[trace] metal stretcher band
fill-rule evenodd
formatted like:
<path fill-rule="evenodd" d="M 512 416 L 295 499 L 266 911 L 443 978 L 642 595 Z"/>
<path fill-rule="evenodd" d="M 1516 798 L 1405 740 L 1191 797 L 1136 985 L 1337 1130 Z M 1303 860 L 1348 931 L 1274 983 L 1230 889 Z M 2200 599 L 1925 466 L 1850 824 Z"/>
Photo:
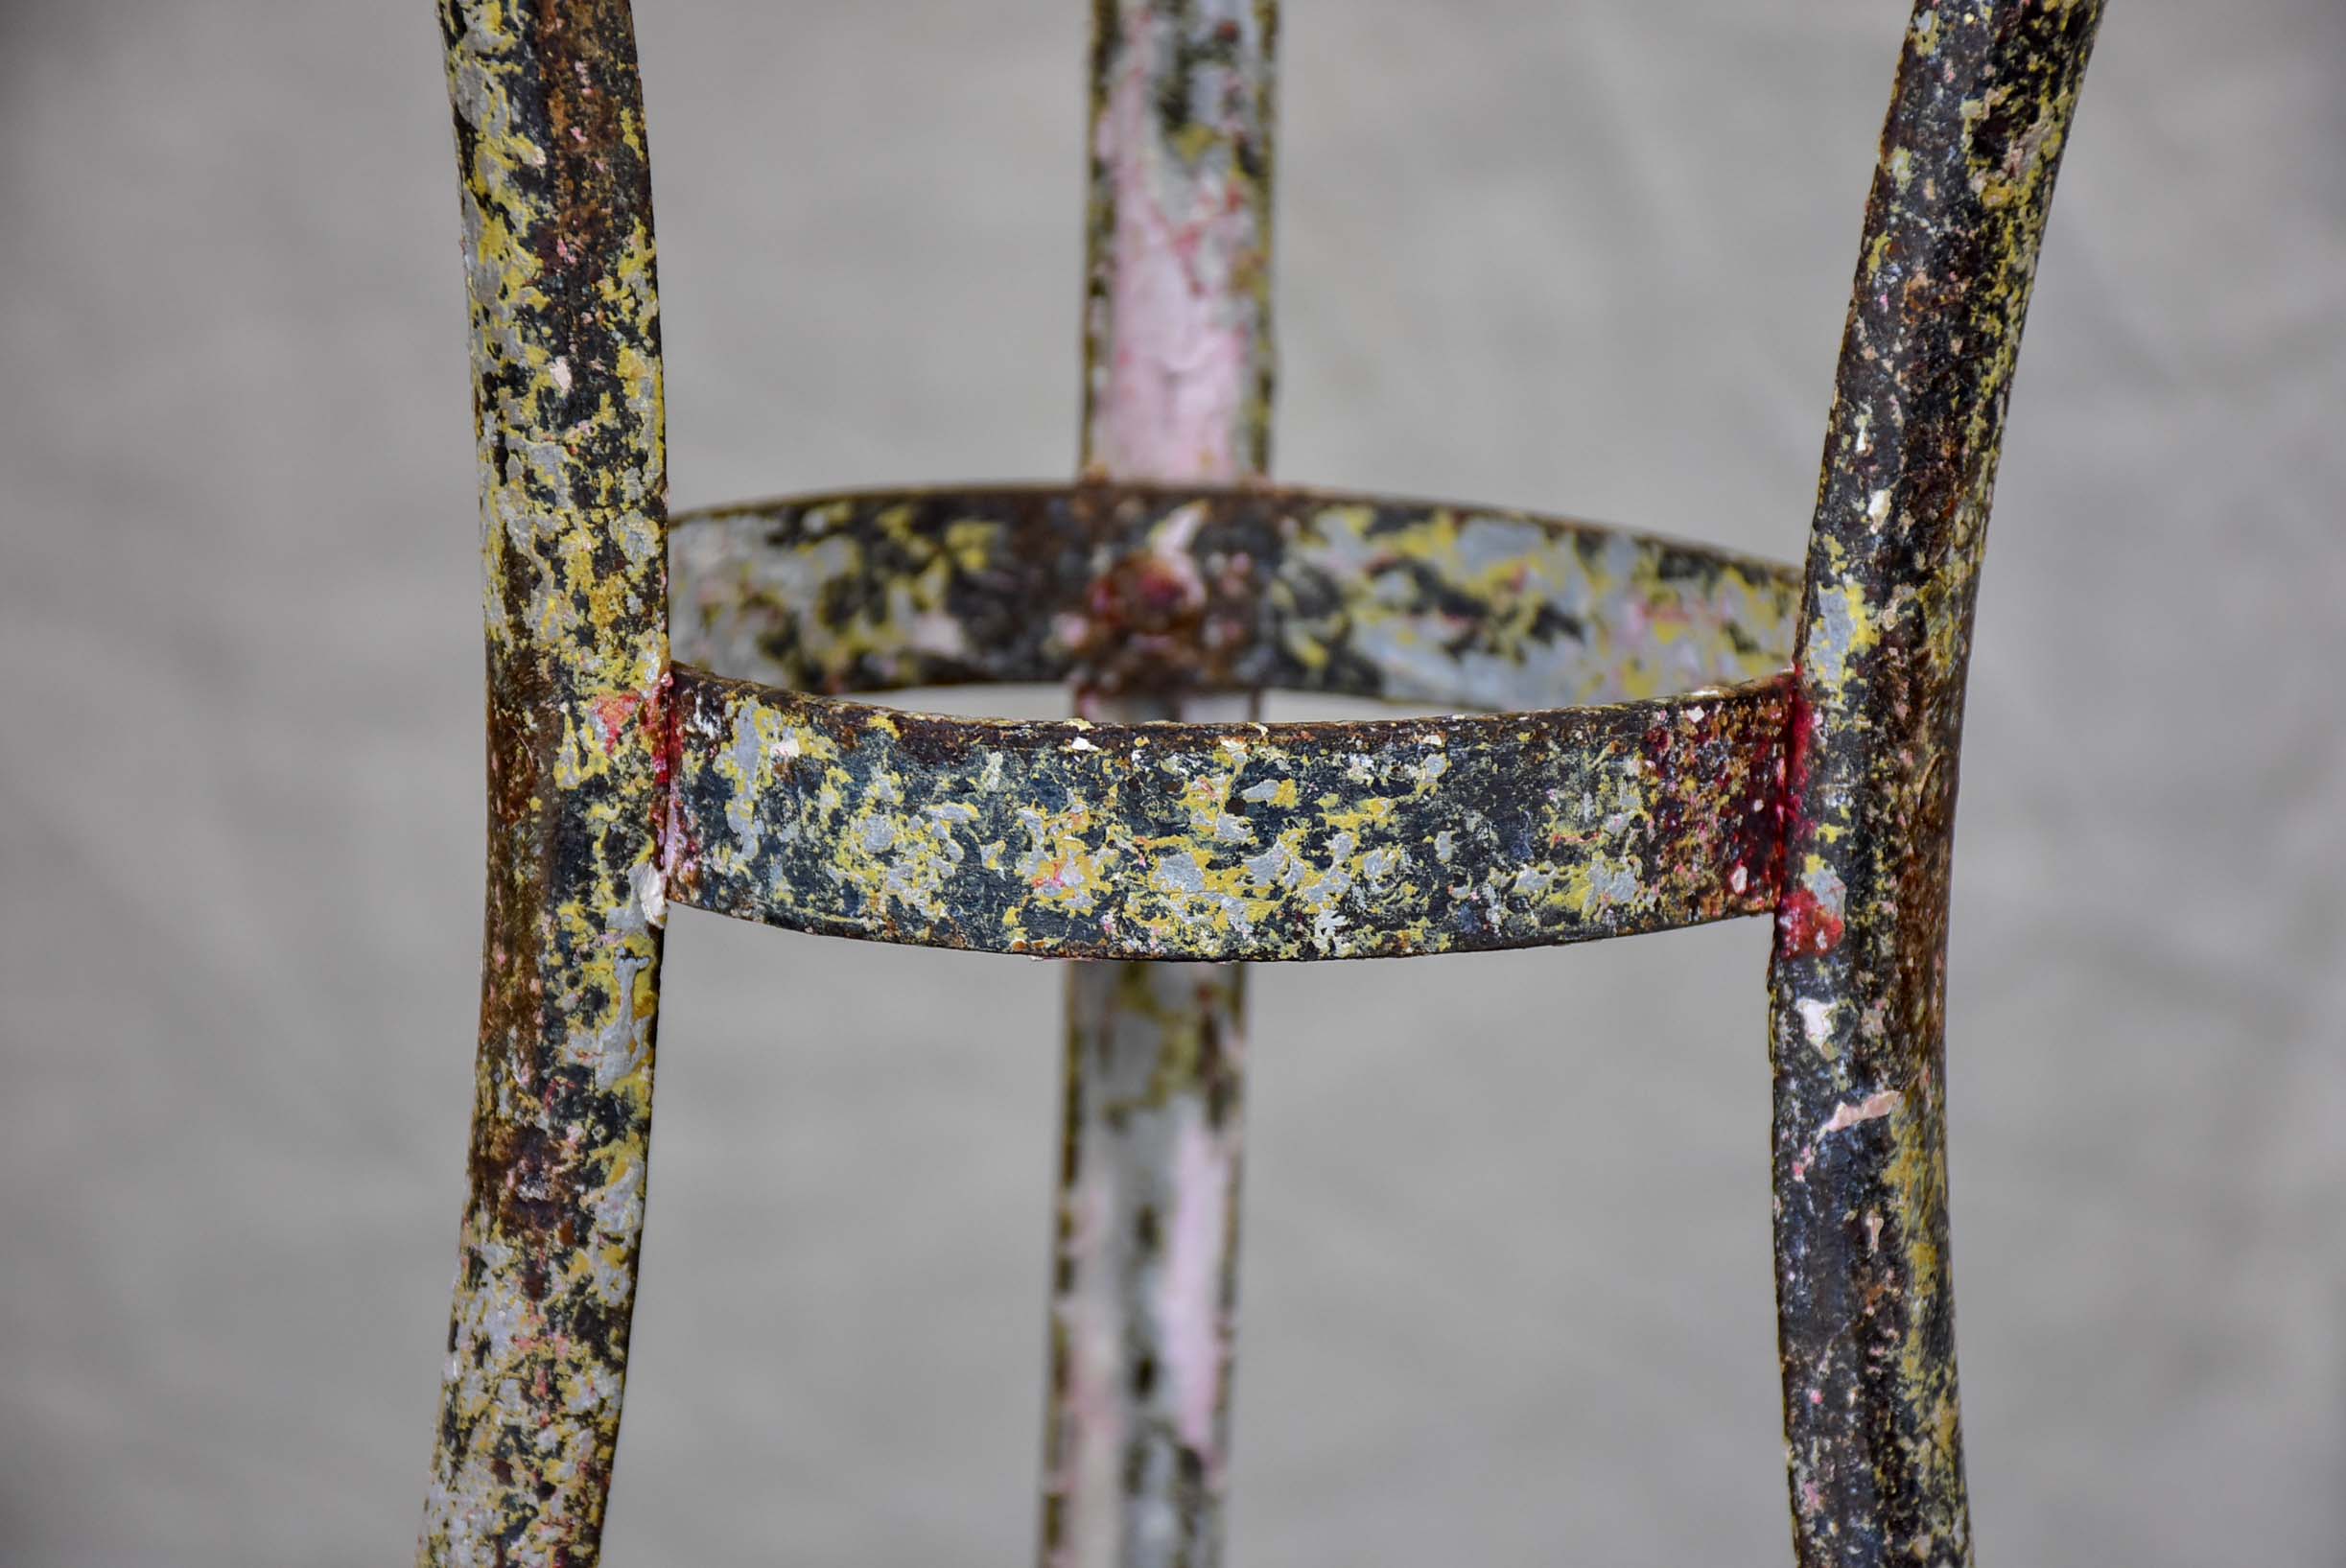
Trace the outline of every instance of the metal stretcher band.
<path fill-rule="evenodd" d="M 1767 679 L 1789 666 L 1801 587 L 1797 570 L 1689 544 L 1511 510 L 1259 485 L 1206 487 L 1088 483 L 809 496 L 683 515 L 670 527 L 670 628 L 677 662 L 786 689 L 838 693 L 964 683 L 1075 681 L 1092 695 L 1280 689 L 1501 713 L 1629 700 Z"/>
<path fill-rule="evenodd" d="M 1772 909 L 1778 885 L 1776 812 L 1789 678 L 1604 707 L 1440 718 L 1269 724 L 1024 722 L 941 717 L 758 686 L 677 667 L 669 701 L 671 801 L 665 846 L 668 898 L 690 906 L 814 933 L 1047 957 L 1260 961 L 1382 957 L 1547 945 L 1672 928 Z"/>

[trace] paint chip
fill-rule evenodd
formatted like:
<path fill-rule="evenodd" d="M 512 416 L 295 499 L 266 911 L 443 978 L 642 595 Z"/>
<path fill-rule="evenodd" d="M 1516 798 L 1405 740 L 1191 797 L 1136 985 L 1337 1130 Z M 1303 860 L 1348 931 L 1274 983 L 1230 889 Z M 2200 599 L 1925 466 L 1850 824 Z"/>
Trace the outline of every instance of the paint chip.
<path fill-rule="evenodd" d="M 1867 1122 L 1888 1116 L 1903 1103 L 1903 1092 L 1886 1088 L 1856 1104 L 1844 1103 L 1839 1105 L 1831 1117 L 1820 1127 L 1817 1135 L 1819 1140 L 1835 1133 Z"/>

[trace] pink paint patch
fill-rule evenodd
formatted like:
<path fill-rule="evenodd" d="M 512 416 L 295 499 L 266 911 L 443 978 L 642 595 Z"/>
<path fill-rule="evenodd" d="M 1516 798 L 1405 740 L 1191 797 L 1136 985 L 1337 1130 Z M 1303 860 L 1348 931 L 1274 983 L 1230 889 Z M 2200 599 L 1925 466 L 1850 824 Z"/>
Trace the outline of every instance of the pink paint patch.
<path fill-rule="evenodd" d="M 1224 1362 L 1221 1282 L 1232 1177 L 1232 1150 L 1194 1114 L 1184 1119 L 1176 1139 L 1176 1204 L 1166 1250 L 1158 1312 L 1168 1367 L 1175 1426 L 1184 1443 L 1204 1458 L 1210 1477 L 1221 1468 L 1216 1418 Z"/>
<path fill-rule="evenodd" d="M 1888 1116 L 1903 1103 L 1904 1094 L 1894 1089 L 1888 1089 L 1875 1093 L 1858 1104 L 1843 1103 L 1838 1106 L 1833 1114 L 1818 1133 L 1818 1140 L 1848 1128 Z"/>
<path fill-rule="evenodd" d="M 1095 1169 L 1067 1195 L 1069 1233 L 1062 1245 L 1064 1255 L 1085 1259 L 1075 1293 L 1060 1297 L 1053 1305 L 1067 1356 L 1060 1406 L 1057 1466 L 1048 1483 L 1052 1491 L 1067 1500 L 1069 1510 L 1058 1550 L 1050 1559 L 1054 1568 L 1113 1560 L 1118 1520 L 1111 1510 L 1081 1508 L 1082 1500 L 1114 1496 L 1126 1434 L 1119 1370 L 1121 1362 L 1118 1316 L 1100 1252 L 1110 1199 Z"/>
<path fill-rule="evenodd" d="M 1236 438 L 1247 402 L 1253 332 L 1244 313 L 1232 309 L 1234 263 L 1257 244 L 1251 213 L 1241 191 L 1191 187 L 1161 167 L 1148 64 L 1158 54 L 1160 19 L 1143 11 L 1131 16 L 1125 61 L 1098 128 L 1097 155 L 1110 166 L 1116 220 L 1108 308 L 1114 335 L 1106 383 L 1093 418 L 1092 459 L 1119 479 L 1177 481 L 1236 479 L 1242 465 Z M 1165 198 L 1185 195 L 1188 211 L 1169 211 Z"/>

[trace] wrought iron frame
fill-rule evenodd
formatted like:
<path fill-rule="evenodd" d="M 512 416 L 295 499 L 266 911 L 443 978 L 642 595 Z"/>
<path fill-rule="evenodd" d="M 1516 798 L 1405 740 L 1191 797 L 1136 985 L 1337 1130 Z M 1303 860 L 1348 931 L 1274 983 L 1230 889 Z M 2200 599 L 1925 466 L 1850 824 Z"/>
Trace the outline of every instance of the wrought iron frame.
<path fill-rule="evenodd" d="M 2101 9 L 2099 0 L 1918 0 L 1906 39 L 1865 225 L 1806 571 L 1520 512 L 1271 487 L 1271 180 L 1277 0 L 1094 0 L 1083 473 L 1074 484 L 801 498 L 669 518 L 647 152 L 627 0 L 439 0 L 462 186 L 481 486 L 488 675 L 489 868 L 471 1177 L 421 1562 L 583 1566 L 597 1560 L 616 1445 L 644 1208 L 662 933 L 670 901 L 812 932 L 1096 961 L 1071 965 L 1042 1556 L 1054 1565 L 1217 1562 L 1228 1435 L 1244 1048 L 1240 961 L 1383 956 L 1568 942 L 1770 912 L 1776 1281 L 1794 1541 L 1802 1565 L 1970 1561 L 1947 1266 L 1942 997 L 1950 855 L 1967 648 L 2004 413 L 2053 180 Z M 1079 716 L 1020 724 L 921 715 L 840 696 L 920 684 L 1067 680 Z M 1455 707 L 1442 719 L 1262 725 L 1249 705 L 1267 687 Z"/>

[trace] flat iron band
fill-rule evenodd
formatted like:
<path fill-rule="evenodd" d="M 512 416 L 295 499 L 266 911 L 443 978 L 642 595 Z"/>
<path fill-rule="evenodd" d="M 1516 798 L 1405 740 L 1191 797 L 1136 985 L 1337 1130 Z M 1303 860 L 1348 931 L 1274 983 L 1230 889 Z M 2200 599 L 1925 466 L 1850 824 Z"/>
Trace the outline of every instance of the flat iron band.
<path fill-rule="evenodd" d="M 1251 961 L 1402 955 L 1532 946 L 1662 929 L 1771 909 L 1778 882 L 1775 812 L 1796 573 L 1724 552 L 1520 512 L 1264 487 L 1197 488 L 1085 484 L 809 497 L 682 516 L 672 534 L 669 897 L 677 902 L 810 932 L 1039 956 Z M 1094 690 L 1263 687 L 1520 712 L 1342 723 L 1104 725 L 946 718 L 821 694 L 854 688 L 1070 679 Z"/>
<path fill-rule="evenodd" d="M 1094 692 L 1290 690 L 1496 713 L 1612 702 L 1767 678 L 1789 665 L 1801 582 L 1792 568 L 1675 541 L 1513 510 L 1269 486 L 1186 487 L 1082 483 L 819 495 L 683 514 L 670 526 L 670 628 L 677 662 L 777 687 L 835 694 L 956 683 L 1073 681 Z"/>

